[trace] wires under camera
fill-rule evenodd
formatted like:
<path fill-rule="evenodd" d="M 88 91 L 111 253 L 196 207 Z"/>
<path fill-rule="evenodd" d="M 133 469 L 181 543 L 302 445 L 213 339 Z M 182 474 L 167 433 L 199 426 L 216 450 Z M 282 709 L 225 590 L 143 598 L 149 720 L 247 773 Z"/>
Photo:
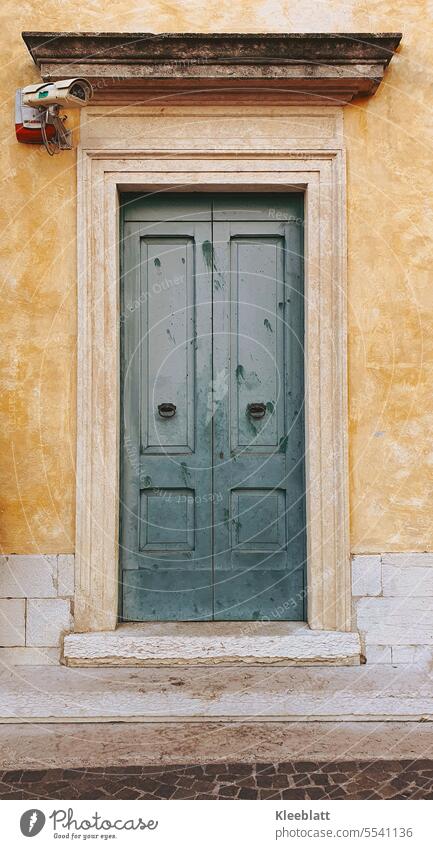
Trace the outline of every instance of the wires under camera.
<path fill-rule="evenodd" d="M 62 150 L 71 149 L 71 132 L 65 128 L 64 123 L 66 117 L 60 119 L 59 112 L 59 107 L 55 105 L 44 109 L 40 109 L 41 129 L 42 140 L 46 150 L 50 156 L 57 154 Z M 51 129 L 47 133 L 47 127 Z"/>

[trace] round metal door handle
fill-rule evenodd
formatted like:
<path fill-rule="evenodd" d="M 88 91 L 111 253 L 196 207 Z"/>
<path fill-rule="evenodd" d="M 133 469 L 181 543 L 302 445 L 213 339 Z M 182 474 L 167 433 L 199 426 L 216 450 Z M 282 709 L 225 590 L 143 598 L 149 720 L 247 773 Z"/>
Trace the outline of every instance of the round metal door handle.
<path fill-rule="evenodd" d="M 248 404 L 247 409 L 247 414 L 252 418 L 256 419 L 260 419 L 264 417 L 266 412 L 266 405 L 261 402 L 256 402 Z"/>
<path fill-rule="evenodd" d="M 176 412 L 176 405 L 170 402 L 166 402 L 158 405 L 158 414 L 163 418 L 170 418 L 174 416 Z"/>

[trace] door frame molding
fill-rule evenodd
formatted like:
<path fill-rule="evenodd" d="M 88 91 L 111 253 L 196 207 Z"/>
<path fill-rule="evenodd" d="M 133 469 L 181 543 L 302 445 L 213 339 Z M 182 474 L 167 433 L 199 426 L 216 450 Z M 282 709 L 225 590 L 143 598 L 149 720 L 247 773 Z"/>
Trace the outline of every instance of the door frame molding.
<path fill-rule="evenodd" d="M 351 575 L 349 545 L 348 458 L 347 441 L 346 196 L 342 109 L 338 107 L 128 107 L 92 107 L 83 111 L 78 159 L 78 341 L 75 631 L 82 632 L 115 630 L 118 619 L 118 547 L 120 422 L 119 207 L 119 193 L 126 190 L 217 191 L 303 191 L 305 207 L 305 401 L 307 533 L 307 620 L 312 629 L 351 631 Z"/>

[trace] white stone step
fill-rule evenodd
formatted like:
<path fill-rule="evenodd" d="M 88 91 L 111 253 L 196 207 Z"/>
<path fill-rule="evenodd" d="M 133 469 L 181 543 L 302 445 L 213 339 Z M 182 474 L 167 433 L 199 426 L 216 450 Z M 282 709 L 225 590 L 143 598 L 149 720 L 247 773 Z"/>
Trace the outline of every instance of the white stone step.
<path fill-rule="evenodd" d="M 105 723 L 0 724 L 0 769 L 72 768 L 114 766 L 153 765 L 155 769 L 177 764 L 188 764 L 238 762 L 337 761 L 415 759 L 433 757 L 432 726 L 428 723 L 396 722 L 227 722 L 132 723 L 128 722 Z"/>
<path fill-rule="evenodd" d="M 369 666 L 323 668 L 279 667 L 223 667 L 217 665 L 134 669 L 114 668 L 21 667 L 5 670 L 0 677 L 0 722 L 93 722 L 98 721 L 165 722 L 240 721 L 244 722 L 307 721 L 363 721 L 396 720 L 433 721 L 433 683 L 424 670 L 407 667 L 387 667 Z"/>
<path fill-rule="evenodd" d="M 64 661 L 67 666 L 143 666 L 219 664 L 246 664 L 321 665 L 326 664 L 355 665 L 360 663 L 360 643 L 358 634 L 332 631 L 313 631 L 305 623 L 221 622 L 201 623 L 146 623 L 121 625 L 115 631 L 67 635 L 64 641 Z"/>

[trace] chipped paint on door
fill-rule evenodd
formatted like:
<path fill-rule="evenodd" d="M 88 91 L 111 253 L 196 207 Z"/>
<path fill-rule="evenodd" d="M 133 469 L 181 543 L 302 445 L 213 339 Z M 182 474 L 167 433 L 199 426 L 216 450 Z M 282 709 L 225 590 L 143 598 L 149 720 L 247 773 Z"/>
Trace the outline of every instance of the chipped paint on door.
<path fill-rule="evenodd" d="M 122 366 L 121 551 L 123 618 L 129 620 L 304 619 L 305 513 L 304 482 L 302 206 L 301 195 L 164 195 L 160 197 L 125 195 L 123 206 L 122 265 Z"/>

